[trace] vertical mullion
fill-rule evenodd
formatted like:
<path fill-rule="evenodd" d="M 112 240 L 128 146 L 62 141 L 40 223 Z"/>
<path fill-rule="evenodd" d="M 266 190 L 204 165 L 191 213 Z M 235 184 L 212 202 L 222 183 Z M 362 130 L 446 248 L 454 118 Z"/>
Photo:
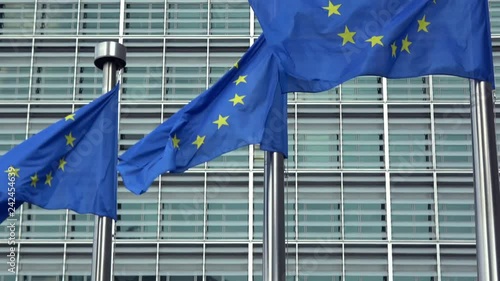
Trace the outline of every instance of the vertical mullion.
<path fill-rule="evenodd" d="M 210 84 L 210 38 L 207 37 L 206 56 L 206 80 L 205 89 L 208 89 Z M 204 166 L 205 172 L 208 168 L 208 162 L 206 162 L 205 161 Z"/>
<path fill-rule="evenodd" d="M 62 277 L 62 281 L 65 281 L 65 277 L 67 268 L 67 243 L 64 243 L 63 246 L 63 262 Z M 67 239 L 66 237 L 65 240 Z"/>
<path fill-rule="evenodd" d="M 77 3 L 77 12 L 76 29 L 76 34 L 77 38 L 79 36 L 80 22 L 81 6 L 81 1 L 83 0 L 78 0 Z"/>
<path fill-rule="evenodd" d="M 388 281 L 393 281 L 393 267 L 392 244 L 392 217 L 390 179 L 390 175 L 389 168 L 390 170 L 389 151 L 389 130 L 388 107 L 388 83 L 387 78 L 382 78 L 383 109 L 384 129 L 384 149 L 385 183 L 385 187 L 386 213 L 386 228 L 388 245 L 387 246 L 388 258 L 387 256 L 388 266 Z"/>
<path fill-rule="evenodd" d="M 120 10 L 119 29 L 119 42 L 123 44 L 123 39 L 125 24 L 126 2 L 125 4 L 125 1 L 127 0 L 120 0 Z"/>
<path fill-rule="evenodd" d="M 76 98 L 77 77 L 78 63 L 79 39 L 77 36 L 75 43 L 75 57 L 74 61 L 73 82 L 73 88 L 72 101 L 75 102 Z M 74 107 L 73 105 L 73 109 L 74 111 Z"/>
<path fill-rule="evenodd" d="M 253 281 L 253 243 L 249 241 L 248 246 L 248 281 Z"/>
<path fill-rule="evenodd" d="M 255 14 L 253 10 L 250 5 L 249 9 L 250 9 L 250 36 L 252 39 L 255 35 Z"/>
<path fill-rule="evenodd" d="M 388 255 L 387 259 L 388 263 L 388 281 L 393 281 L 393 274 L 394 276 L 393 267 L 393 253 L 392 248 L 393 245 L 390 241 L 387 246 L 387 251 Z"/>
<path fill-rule="evenodd" d="M 345 220 L 344 215 L 345 217 L 344 198 L 344 174 L 343 170 L 340 174 L 340 185 L 341 199 L 340 197 L 341 203 L 340 209 L 341 213 L 341 241 L 344 242 L 345 240 Z"/>
<path fill-rule="evenodd" d="M 29 81 L 28 96 L 28 100 L 31 101 L 32 99 L 33 78 L 34 66 L 34 61 L 35 45 L 36 41 L 34 37 L 32 39 L 31 53 L 30 68 Z"/>
<path fill-rule="evenodd" d="M 340 163 L 339 164 L 340 170 L 343 170 L 344 166 L 343 155 L 343 106 L 340 102 L 339 107 L 339 151 L 340 155 L 339 159 Z"/>
<path fill-rule="evenodd" d="M 162 74 L 161 81 L 162 79 L 161 86 L 161 100 L 162 102 L 165 101 L 166 91 L 166 85 L 165 81 L 166 73 L 166 46 L 167 40 L 164 38 L 162 42 L 163 42 L 163 46 L 162 61 Z M 162 117 L 161 122 L 163 122 L 163 106 L 162 109 Z"/>
<path fill-rule="evenodd" d="M 437 281 L 441 281 L 442 279 L 441 272 L 441 268 L 440 245 L 439 243 L 436 243 L 436 254 L 437 270 Z"/>
<path fill-rule="evenodd" d="M 162 200 L 161 194 L 162 180 L 162 175 L 160 175 L 159 178 L 158 189 L 159 187 L 158 194 L 158 205 L 157 212 L 158 216 L 157 223 L 157 240 L 160 240 L 160 232 L 161 226 L 162 210 L 161 206 L 162 206 L 161 200 Z M 164 118 L 164 105 L 162 102 L 160 109 L 161 110 L 160 115 L 160 124 L 163 122 Z"/>

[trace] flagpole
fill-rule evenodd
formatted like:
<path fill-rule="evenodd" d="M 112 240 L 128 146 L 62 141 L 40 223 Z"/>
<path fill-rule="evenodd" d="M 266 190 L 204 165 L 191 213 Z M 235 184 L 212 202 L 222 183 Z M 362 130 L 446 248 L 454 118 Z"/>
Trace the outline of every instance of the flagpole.
<path fill-rule="evenodd" d="M 95 220 L 92 267 L 92 281 L 110 281 L 112 268 L 112 230 L 113 221 L 110 217 L 96 216 Z M 116 42 L 107 41 L 99 43 L 95 48 L 95 58 L 94 63 L 96 67 L 103 71 L 103 85 L 102 92 L 106 93 L 113 89 L 117 81 L 116 75 L 118 71 L 126 65 L 126 47 Z"/>
<path fill-rule="evenodd" d="M 265 152 L 264 197 L 264 224 L 263 247 L 263 281 L 283 281 L 286 279 L 285 264 L 285 235 L 284 180 L 284 156 L 276 152 Z"/>
<path fill-rule="evenodd" d="M 496 219 L 500 219 L 500 196 L 497 153 L 495 127 L 494 99 L 491 84 L 482 81 L 470 80 L 471 95 L 470 99 L 471 103 L 472 138 L 473 148 L 473 169 L 475 196 L 476 232 L 477 269 L 478 281 L 499 281 L 499 274 L 500 266 L 498 257 L 500 242 L 500 222 Z"/>

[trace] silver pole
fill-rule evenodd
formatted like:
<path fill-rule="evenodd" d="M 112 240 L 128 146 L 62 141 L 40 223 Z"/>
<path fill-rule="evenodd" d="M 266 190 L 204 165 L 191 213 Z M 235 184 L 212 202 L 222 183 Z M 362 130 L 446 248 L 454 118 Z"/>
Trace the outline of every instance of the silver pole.
<path fill-rule="evenodd" d="M 500 223 L 497 223 L 496 218 L 500 218 L 500 196 L 497 153 L 495 129 L 494 99 L 491 86 L 489 83 L 471 80 L 471 109 L 472 131 L 473 155 L 473 169 L 475 196 L 476 230 L 476 244 L 478 281 L 499 281 L 499 274 L 500 266 L 497 256 L 499 252 L 500 238 Z"/>
<path fill-rule="evenodd" d="M 264 214 L 263 260 L 263 281 L 283 281 L 286 279 L 285 264 L 285 237 L 284 178 L 284 156 L 276 152 L 265 152 L 265 160 Z"/>
<path fill-rule="evenodd" d="M 107 217 L 100 216 L 96 216 L 95 220 L 94 235 L 92 267 L 92 281 L 111 281 L 112 266 L 111 262 L 112 254 L 112 230 L 113 220 Z M 116 84 L 116 72 L 126 65 L 126 47 L 116 42 L 100 42 L 95 48 L 95 58 L 94 62 L 95 66 L 103 71 L 103 93 L 109 92 Z"/>

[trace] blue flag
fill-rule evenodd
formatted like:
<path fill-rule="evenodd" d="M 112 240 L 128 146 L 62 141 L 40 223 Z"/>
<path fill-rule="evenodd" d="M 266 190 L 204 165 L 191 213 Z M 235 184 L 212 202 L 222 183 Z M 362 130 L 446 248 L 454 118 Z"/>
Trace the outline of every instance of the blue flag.
<path fill-rule="evenodd" d="M 81 214 L 93 214 L 117 219 L 117 169 L 118 133 L 117 129 L 118 121 L 118 96 L 119 84 L 114 89 L 36 134 L 12 149 L 0 158 L 1 179 L 0 200 L 1 207 L 0 214 L 0 221 L 13 216 L 16 208 L 24 203 L 30 203 L 45 209 L 69 209 Z"/>
<path fill-rule="evenodd" d="M 486 81 L 494 85 L 492 50 L 488 5 L 488 0 L 306 0 L 249 0 L 263 29 L 269 44 L 279 59 L 285 72 L 293 78 L 283 86 L 285 91 L 303 91 L 316 92 L 326 90 L 358 76 L 371 75 L 392 78 L 407 78 L 428 75 L 449 75 Z"/>
<path fill-rule="evenodd" d="M 232 68 L 219 81 L 188 104 L 120 156 L 118 168 L 126 187 L 135 194 L 145 193 L 156 177 L 165 172 L 179 173 L 197 165 L 206 162 L 235 149 L 253 144 L 260 144 L 261 149 L 281 153 L 287 156 L 288 149 L 287 140 L 286 95 L 281 93 L 279 82 L 279 69 L 277 61 L 266 44 L 262 35 Z"/>

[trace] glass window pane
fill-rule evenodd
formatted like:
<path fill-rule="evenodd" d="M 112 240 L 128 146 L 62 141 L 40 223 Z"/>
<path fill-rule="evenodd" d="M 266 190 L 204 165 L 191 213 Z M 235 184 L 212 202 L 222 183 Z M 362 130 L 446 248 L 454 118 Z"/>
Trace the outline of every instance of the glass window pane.
<path fill-rule="evenodd" d="M 0 6 L 0 35 L 29 35 L 33 34 L 33 25 L 34 13 L 35 7 L 34 0 L 2 0 L 2 4 Z"/>
<path fill-rule="evenodd" d="M 165 0 L 150 0 L 146 2 L 142 0 L 127 0 L 125 4 L 125 35 L 131 35 L 135 34 L 144 35 L 164 34 L 164 24 Z"/>
<path fill-rule="evenodd" d="M 80 0 L 81 4 L 80 29 L 79 33 L 83 35 L 118 35 L 119 31 L 120 9 L 120 0 Z"/>
<path fill-rule="evenodd" d="M 92 261 L 92 244 L 67 244 L 66 263 L 66 277 L 76 278 L 76 276 L 80 276 L 81 280 L 73 279 L 75 281 L 85 281 L 84 276 L 90 278 L 91 273 Z"/>
<path fill-rule="evenodd" d="M 344 101 L 366 100 L 375 101 L 382 101 L 382 78 L 378 77 L 361 76 L 350 80 L 346 82 L 341 85 L 341 99 Z"/>
<path fill-rule="evenodd" d="M 206 245 L 205 262 L 205 275 L 215 279 L 216 280 L 223 280 L 248 281 L 248 245 L 240 245 L 236 244 L 230 245 L 220 244 L 222 245 Z"/>
<path fill-rule="evenodd" d="M 388 79 L 387 81 L 388 93 L 388 100 L 393 101 L 424 101 L 429 99 L 428 77 L 419 77 L 421 78 L 398 79 Z"/>
<path fill-rule="evenodd" d="M 207 176 L 207 239 L 248 239 L 248 174 L 210 173 Z"/>
<path fill-rule="evenodd" d="M 413 280 L 418 281 L 432 281 L 437 280 L 437 272 L 436 249 L 434 245 L 430 246 L 425 245 L 419 246 L 413 246 L 393 245 L 393 263 L 394 281 L 401 281 Z"/>
<path fill-rule="evenodd" d="M 352 281 L 386 281 L 388 277 L 387 248 L 386 246 L 370 245 L 345 245 L 345 280 Z"/>
<path fill-rule="evenodd" d="M 167 34 L 171 35 L 186 34 L 190 35 L 195 34 L 207 34 L 208 8 L 207 0 L 167 0 Z"/>
<path fill-rule="evenodd" d="M 474 196 L 473 179 L 471 174 L 437 174 L 438 199 L 439 207 L 439 231 L 441 240 L 475 240 L 475 221 Z"/>
<path fill-rule="evenodd" d="M 116 223 L 116 239 L 157 239 L 158 221 L 158 181 L 154 181 L 152 185 L 147 192 L 141 195 L 141 200 L 137 200 L 137 196 L 126 189 L 120 177 L 118 184 L 118 220 Z"/>
<path fill-rule="evenodd" d="M 93 239 L 95 219 L 95 215 L 89 214 L 79 214 L 75 212 L 70 210 L 68 220 L 68 239 Z"/>
<path fill-rule="evenodd" d="M 156 244 L 116 244 L 114 255 L 113 275 L 116 277 L 147 276 L 156 275 L 156 255 L 157 249 Z"/>
<path fill-rule="evenodd" d="M 90 40 L 80 39 L 78 42 L 78 48 L 76 78 L 76 91 L 75 100 L 84 100 L 89 101 L 94 99 L 103 94 L 102 85 L 103 72 L 94 66 L 95 46 L 102 41 L 95 39 Z"/>
<path fill-rule="evenodd" d="M 455 105 L 436 105 L 434 110 L 435 120 L 435 130 L 436 162 L 437 168 L 444 169 L 472 169 L 472 145 L 471 126 L 470 105 L 465 105 L 457 104 Z"/>
<path fill-rule="evenodd" d="M 31 99 L 34 100 L 72 100 L 73 98 L 75 67 L 75 41 L 45 40 L 37 40 L 35 44 L 33 64 L 33 81 Z"/>
<path fill-rule="evenodd" d="M 432 168 L 432 151 L 431 128 L 430 107 L 427 105 L 393 105 L 388 107 L 389 125 L 389 139 L 390 167 L 396 169 L 428 169 Z"/>
<path fill-rule="evenodd" d="M 434 209 L 434 197 L 433 178 L 432 174 L 401 174 L 391 174 L 391 193 L 392 233 L 392 238 L 400 240 L 432 240 L 436 239 L 435 232 Z"/>
<path fill-rule="evenodd" d="M 326 91 L 314 93 L 307 93 L 303 92 L 297 93 L 297 101 L 338 101 L 340 97 L 340 86 L 336 87 Z M 293 97 L 292 93 L 288 93 L 289 97 Z"/>
<path fill-rule="evenodd" d="M 339 107 L 336 105 L 300 105 L 298 108 L 298 168 L 313 168 L 318 169 L 339 168 L 340 164 L 340 124 Z"/>
<path fill-rule="evenodd" d="M 342 238 L 341 224 L 342 220 L 341 215 L 341 191 L 340 174 L 322 174 L 318 173 L 308 174 L 298 174 L 298 235 L 300 239 L 311 239 L 334 240 L 338 240 Z"/>
<path fill-rule="evenodd" d="M 343 272 L 342 263 L 342 245 L 309 245 L 299 245 L 298 250 L 298 266 L 299 280 L 316 281 L 341 281 Z"/>
<path fill-rule="evenodd" d="M 383 113 L 383 107 L 375 105 L 370 106 L 364 105 L 344 105 L 342 108 L 342 130 L 343 167 L 347 169 L 361 169 L 365 168 L 374 169 L 380 169 L 384 168 L 384 145 L 383 138 L 384 134 Z"/>
<path fill-rule="evenodd" d="M 163 40 L 125 40 L 124 44 L 127 48 L 127 64 L 123 71 L 122 80 L 123 82 L 121 100 L 161 100 L 162 95 L 163 59 L 163 55 L 164 49 L 163 44 Z"/>
<path fill-rule="evenodd" d="M 207 65 L 207 42 L 204 40 L 173 40 L 166 40 L 165 61 L 165 88 L 166 86 L 165 100 L 178 100 L 189 101 L 200 94 L 206 89 Z"/>
<path fill-rule="evenodd" d="M 2 39 L 0 42 L 0 100 L 27 100 L 28 98 L 30 73 L 31 67 L 31 54 L 32 46 L 31 48 L 32 40 L 6 40 Z"/>
<path fill-rule="evenodd" d="M 63 260 L 64 245 L 60 244 L 33 245 L 28 244 L 21 246 L 19 256 L 19 273 L 21 280 L 29 276 L 36 276 L 44 278 L 42 279 L 31 279 L 34 280 L 46 280 L 48 276 L 51 278 L 47 280 L 58 280 L 62 277 L 63 266 L 62 268 Z"/>
<path fill-rule="evenodd" d="M 2 155 L 26 139 L 27 108 L 27 105 L 0 105 L 0 120 L 2 120 L 2 130 L 0 130 L 0 155 Z"/>
<path fill-rule="evenodd" d="M 172 281 L 178 280 L 187 281 L 194 281 L 197 276 L 201 277 L 203 274 L 203 244 L 193 244 L 189 245 L 181 244 L 161 244 L 159 248 L 159 275 L 163 277 L 170 277 Z"/>
<path fill-rule="evenodd" d="M 473 245 L 440 245 L 441 261 L 441 281 L 475 281 L 477 278 L 477 272 L 476 249 Z"/>
<path fill-rule="evenodd" d="M 36 34 L 45 35 L 76 34 L 77 29 L 78 7 L 78 3 L 74 1 L 71 3 L 65 3 L 61 1 L 42 0 L 38 0 L 36 17 Z"/>
<path fill-rule="evenodd" d="M 382 174 L 353 174 L 349 173 L 344 175 L 344 223 L 345 239 L 352 239 L 356 240 L 363 239 L 370 239 L 383 240 L 387 239 L 386 228 L 386 211 L 385 188 L 385 176 Z"/>
<path fill-rule="evenodd" d="M 204 203 L 205 199 L 204 192 L 204 173 L 184 173 L 182 174 L 169 174 L 162 176 L 161 201 L 161 228 L 160 237 L 163 239 L 176 239 L 189 240 L 193 239 L 200 240 L 204 239 Z"/>
<path fill-rule="evenodd" d="M 248 35 L 250 31 L 250 26 L 249 22 L 250 16 L 250 8 L 248 2 L 243 0 L 211 0 L 210 31 L 211 34 L 224 35 Z"/>
<path fill-rule="evenodd" d="M 469 81 L 463 78 L 452 76 L 432 76 L 433 84 L 433 97 L 435 101 L 469 101 L 470 93 L 469 85 Z"/>
<path fill-rule="evenodd" d="M 132 194 L 123 186 L 121 180 L 118 184 L 124 188 L 118 188 L 118 211 L 117 232 L 117 238 L 130 239 L 155 239 L 157 236 L 158 214 L 158 181 L 153 182 L 148 192 L 142 195 L 141 200 L 137 200 L 136 195 Z M 120 143 L 120 154 L 141 139 L 147 134 L 156 128 L 161 123 L 161 109 L 160 105 L 122 105 L 120 115 Z"/>

